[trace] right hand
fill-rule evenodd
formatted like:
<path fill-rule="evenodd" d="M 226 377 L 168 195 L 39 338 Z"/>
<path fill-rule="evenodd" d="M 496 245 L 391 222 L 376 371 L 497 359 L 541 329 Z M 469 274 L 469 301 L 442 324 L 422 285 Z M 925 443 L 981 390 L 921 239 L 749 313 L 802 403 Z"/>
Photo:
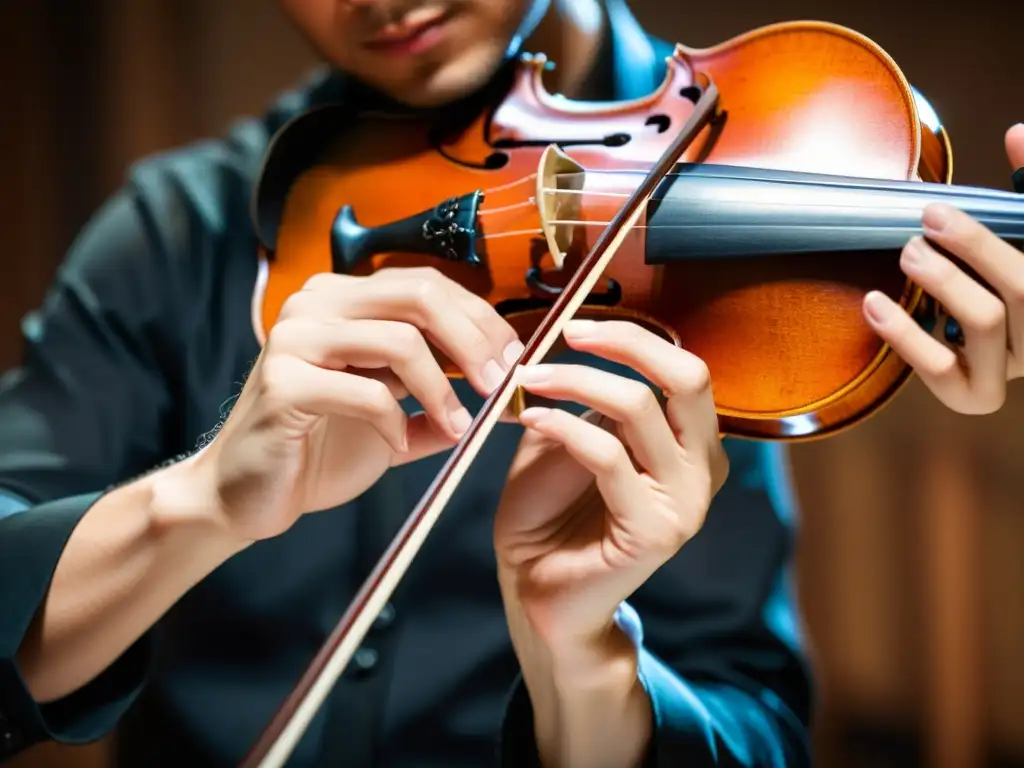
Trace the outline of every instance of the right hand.
<path fill-rule="evenodd" d="M 288 299 L 224 425 L 211 443 L 194 458 L 194 465 L 220 519 L 234 535 L 251 542 L 284 533 L 302 514 L 341 505 L 367 490 L 387 469 L 454 446 L 472 420 L 428 346 L 427 339 L 451 359 L 484 397 L 495 389 L 523 348 L 514 330 L 488 303 L 431 268 L 381 270 L 366 278 L 319 274 Z M 411 393 L 426 411 L 408 418 L 398 401 Z"/>

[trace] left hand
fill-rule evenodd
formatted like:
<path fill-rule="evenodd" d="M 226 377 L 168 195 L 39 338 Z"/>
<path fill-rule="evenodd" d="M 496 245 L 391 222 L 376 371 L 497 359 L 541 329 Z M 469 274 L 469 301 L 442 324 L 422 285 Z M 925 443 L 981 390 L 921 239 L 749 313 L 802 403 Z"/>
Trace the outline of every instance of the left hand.
<path fill-rule="evenodd" d="M 999 410 L 1005 401 L 1007 381 L 1024 376 L 1024 254 L 998 237 L 973 218 L 947 205 L 930 205 L 924 211 L 923 226 L 927 237 L 977 273 L 991 288 L 982 285 L 920 237 L 913 238 L 903 250 L 900 266 L 908 277 L 942 305 L 963 331 L 963 346 L 959 349 L 927 333 L 901 308 L 881 292 L 871 292 L 865 298 L 864 313 L 868 322 L 899 356 L 913 367 L 926 386 L 948 407 L 962 414 L 987 414 Z M 1013 169 L 1024 166 L 1024 125 L 1017 125 L 1006 133 L 1006 150 Z M 937 333 L 941 336 L 944 324 L 940 321 Z"/>
<path fill-rule="evenodd" d="M 572 648 L 606 636 L 618 605 L 700 530 L 711 502 L 728 474 L 728 459 L 721 442 L 707 366 L 696 357 L 632 323 L 572 321 L 563 335 L 570 347 L 631 367 L 666 392 L 665 411 L 648 384 L 585 366 L 551 364 L 525 367 L 522 387 L 548 399 L 572 401 L 594 410 L 582 417 L 557 409 L 529 408 L 520 417 L 527 429 L 509 475 L 495 521 L 495 544 L 503 593 L 530 632 L 550 648 Z"/>

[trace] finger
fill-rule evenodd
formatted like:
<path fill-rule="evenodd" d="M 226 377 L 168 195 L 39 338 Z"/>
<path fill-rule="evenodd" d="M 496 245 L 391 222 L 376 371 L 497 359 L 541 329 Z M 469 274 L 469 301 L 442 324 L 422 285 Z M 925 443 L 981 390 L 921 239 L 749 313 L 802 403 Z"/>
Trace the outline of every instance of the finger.
<path fill-rule="evenodd" d="M 593 474 L 597 485 L 607 505 L 614 511 L 628 516 L 637 514 L 637 507 L 645 506 L 648 490 L 634 466 L 623 444 L 611 433 L 594 423 L 562 410 L 534 407 L 525 410 L 520 416 L 521 422 L 527 427 L 552 440 L 562 444 L 567 452 L 583 467 Z"/>
<path fill-rule="evenodd" d="M 1019 123 L 1008 130 L 1005 137 L 1005 145 L 1007 154 L 1012 170 L 1016 170 L 1024 167 L 1024 123 Z"/>
<path fill-rule="evenodd" d="M 448 432 L 439 426 L 423 412 L 411 415 L 407 417 L 406 427 L 407 449 L 401 453 L 395 453 L 392 458 L 392 466 L 398 466 L 413 462 L 453 447 L 453 441 Z"/>
<path fill-rule="evenodd" d="M 625 440 L 641 466 L 661 481 L 666 482 L 679 475 L 683 451 L 666 419 L 659 402 L 651 388 L 644 383 L 586 366 L 585 365 L 527 365 L 521 368 L 519 382 L 529 391 L 553 399 L 570 400 L 591 408 L 621 424 Z"/>
<path fill-rule="evenodd" d="M 869 324 L 882 339 L 891 346 L 898 356 L 914 369 L 923 382 L 944 404 L 961 412 L 971 399 L 967 379 L 955 352 L 922 329 L 901 306 L 881 292 L 872 291 L 865 296 L 863 307 L 865 317 Z"/>
<path fill-rule="evenodd" d="M 275 414 L 294 409 L 311 416 L 335 415 L 365 421 L 373 426 L 394 451 L 402 454 L 408 450 L 406 414 L 384 385 L 379 381 L 319 367 L 296 357 L 280 355 L 264 359 L 261 374 L 261 398 L 269 410 Z"/>
<path fill-rule="evenodd" d="M 568 538 L 575 529 L 567 514 L 580 500 L 597 491 L 593 474 L 572 457 L 561 442 L 552 439 L 535 430 L 527 429 L 509 471 L 501 505 L 517 510 L 515 516 L 499 515 L 499 521 L 505 533 L 514 531 L 518 540 L 528 539 L 534 542 L 546 542 Z M 592 411 L 579 417 L 591 421 L 602 419 L 600 415 Z M 536 488 L 546 489 L 541 503 L 537 503 Z"/>
<path fill-rule="evenodd" d="M 487 313 L 467 299 L 465 290 L 433 270 L 396 269 L 379 271 L 346 297 L 345 315 L 352 317 L 368 317 L 404 321 L 423 329 L 435 345 L 457 365 L 478 392 L 487 396 L 502 382 L 510 367 L 505 361 L 506 349 L 516 337 L 515 332 L 498 313 L 487 305 Z"/>
<path fill-rule="evenodd" d="M 434 358 L 422 334 L 413 326 L 405 323 L 375 320 L 343 320 L 325 321 L 302 318 L 294 318 L 279 323 L 272 329 L 266 346 L 270 352 L 294 355 L 318 367 L 339 370 L 350 366 L 372 369 L 390 368 L 423 408 L 425 412 L 455 440 L 459 439 L 471 422 L 471 416 L 461 403 L 450 382 Z"/>
<path fill-rule="evenodd" d="M 949 314 L 957 319 L 964 336 L 964 355 L 966 359 L 969 386 L 977 399 L 1001 404 L 1005 390 L 1007 370 L 1007 331 L 1006 308 L 1000 299 L 968 275 L 952 261 L 931 247 L 923 238 L 914 237 L 903 250 L 900 263 L 905 273 L 927 293 L 944 305 Z"/>
<path fill-rule="evenodd" d="M 413 268 L 404 270 L 411 275 L 426 280 L 437 280 L 449 293 L 452 300 L 460 305 L 466 314 L 492 343 L 492 349 L 501 349 L 501 359 L 505 364 L 502 374 L 517 362 L 525 348 L 513 326 L 488 302 L 460 284 L 443 276 L 439 271 L 427 268 Z"/>
<path fill-rule="evenodd" d="M 702 360 L 633 323 L 622 321 L 592 321 L 574 320 L 567 324 L 564 335 L 570 347 L 631 367 L 664 391 L 667 399 L 667 411 L 670 423 L 677 432 L 677 441 L 691 454 L 715 452 L 720 445 L 717 415 L 707 367 Z"/>
<path fill-rule="evenodd" d="M 352 374 L 374 379 L 379 381 L 386 385 L 394 398 L 399 401 L 410 396 L 410 392 L 397 376 L 389 369 L 361 369 L 355 366 L 348 368 L 348 372 Z"/>
<path fill-rule="evenodd" d="M 922 238 L 913 238 L 903 249 L 900 264 L 908 277 L 946 308 L 963 330 L 971 389 L 990 389 L 994 387 L 999 391 L 1006 386 L 1007 366 L 1007 308 L 997 297 L 972 278 L 961 268 L 933 248 Z"/>
<path fill-rule="evenodd" d="M 1016 330 L 1010 339 L 1013 351 L 1019 353 L 1024 342 L 1024 291 L 1024 254 L 1000 238 L 974 218 L 948 205 L 933 205 L 926 207 L 922 221 L 926 237 L 975 270 L 980 277 L 992 287 L 1005 306 L 1009 327 Z M 956 311 L 950 311 L 959 322 L 963 320 Z"/>

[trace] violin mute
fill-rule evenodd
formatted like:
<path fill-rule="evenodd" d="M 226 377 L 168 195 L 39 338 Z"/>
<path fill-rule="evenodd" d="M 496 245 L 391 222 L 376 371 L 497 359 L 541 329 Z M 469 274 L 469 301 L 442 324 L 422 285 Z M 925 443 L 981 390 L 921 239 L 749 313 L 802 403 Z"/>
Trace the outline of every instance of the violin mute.
<path fill-rule="evenodd" d="M 505 410 L 505 417 L 517 421 L 522 413 L 527 408 L 526 393 L 522 386 L 516 386 L 511 399 Z"/>
<path fill-rule="evenodd" d="M 521 415 L 527 408 L 533 407 L 556 408 L 560 406 L 559 401 L 527 392 L 521 386 L 517 386 L 501 420 L 518 422 Z"/>

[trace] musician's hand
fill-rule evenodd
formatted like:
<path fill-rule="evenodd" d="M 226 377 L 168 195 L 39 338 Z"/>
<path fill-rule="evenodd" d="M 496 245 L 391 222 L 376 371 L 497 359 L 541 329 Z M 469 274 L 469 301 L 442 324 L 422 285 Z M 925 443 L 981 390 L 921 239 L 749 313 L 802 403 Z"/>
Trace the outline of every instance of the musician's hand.
<path fill-rule="evenodd" d="M 1004 404 L 1007 381 L 1024 376 L 1024 254 L 999 238 L 974 219 L 943 204 L 926 208 L 923 223 L 928 239 L 964 262 L 992 288 L 986 288 L 921 238 L 914 238 L 904 249 L 900 263 L 906 275 L 940 303 L 959 324 L 964 335 L 961 349 L 943 339 L 944 323 L 940 323 L 935 336 L 929 335 L 902 309 L 882 293 L 872 292 L 865 298 L 864 313 L 869 323 L 916 372 L 929 389 L 950 409 L 965 414 L 986 414 L 998 410 Z M 1024 125 L 1018 125 L 1006 133 L 1006 151 L 1014 169 L 1024 166 Z"/>
<path fill-rule="evenodd" d="M 587 366 L 541 365 L 524 368 L 523 388 L 549 399 L 576 402 L 592 410 L 586 419 L 559 410 L 529 409 L 521 415 L 527 429 L 509 476 L 495 522 L 495 546 L 514 639 L 521 631 L 540 638 L 546 648 L 572 651 L 608 635 L 617 606 L 701 529 L 707 509 L 728 473 L 728 459 L 721 443 L 707 368 L 701 360 L 630 322 L 572 322 L 564 335 L 571 348 L 629 366 L 662 389 L 668 400 L 664 410 L 649 385 Z"/>
<path fill-rule="evenodd" d="M 369 487 L 389 468 L 453 446 L 472 420 L 428 347 L 428 340 L 455 362 L 481 394 L 490 394 L 523 349 L 514 331 L 489 304 L 433 269 L 382 270 L 369 277 L 317 276 L 287 302 L 224 425 L 211 444 L 195 458 L 196 480 L 207 490 L 217 512 L 232 532 L 249 541 L 281 534 L 302 514 L 346 503 Z M 409 419 L 398 401 L 411 393 L 426 411 Z"/>

